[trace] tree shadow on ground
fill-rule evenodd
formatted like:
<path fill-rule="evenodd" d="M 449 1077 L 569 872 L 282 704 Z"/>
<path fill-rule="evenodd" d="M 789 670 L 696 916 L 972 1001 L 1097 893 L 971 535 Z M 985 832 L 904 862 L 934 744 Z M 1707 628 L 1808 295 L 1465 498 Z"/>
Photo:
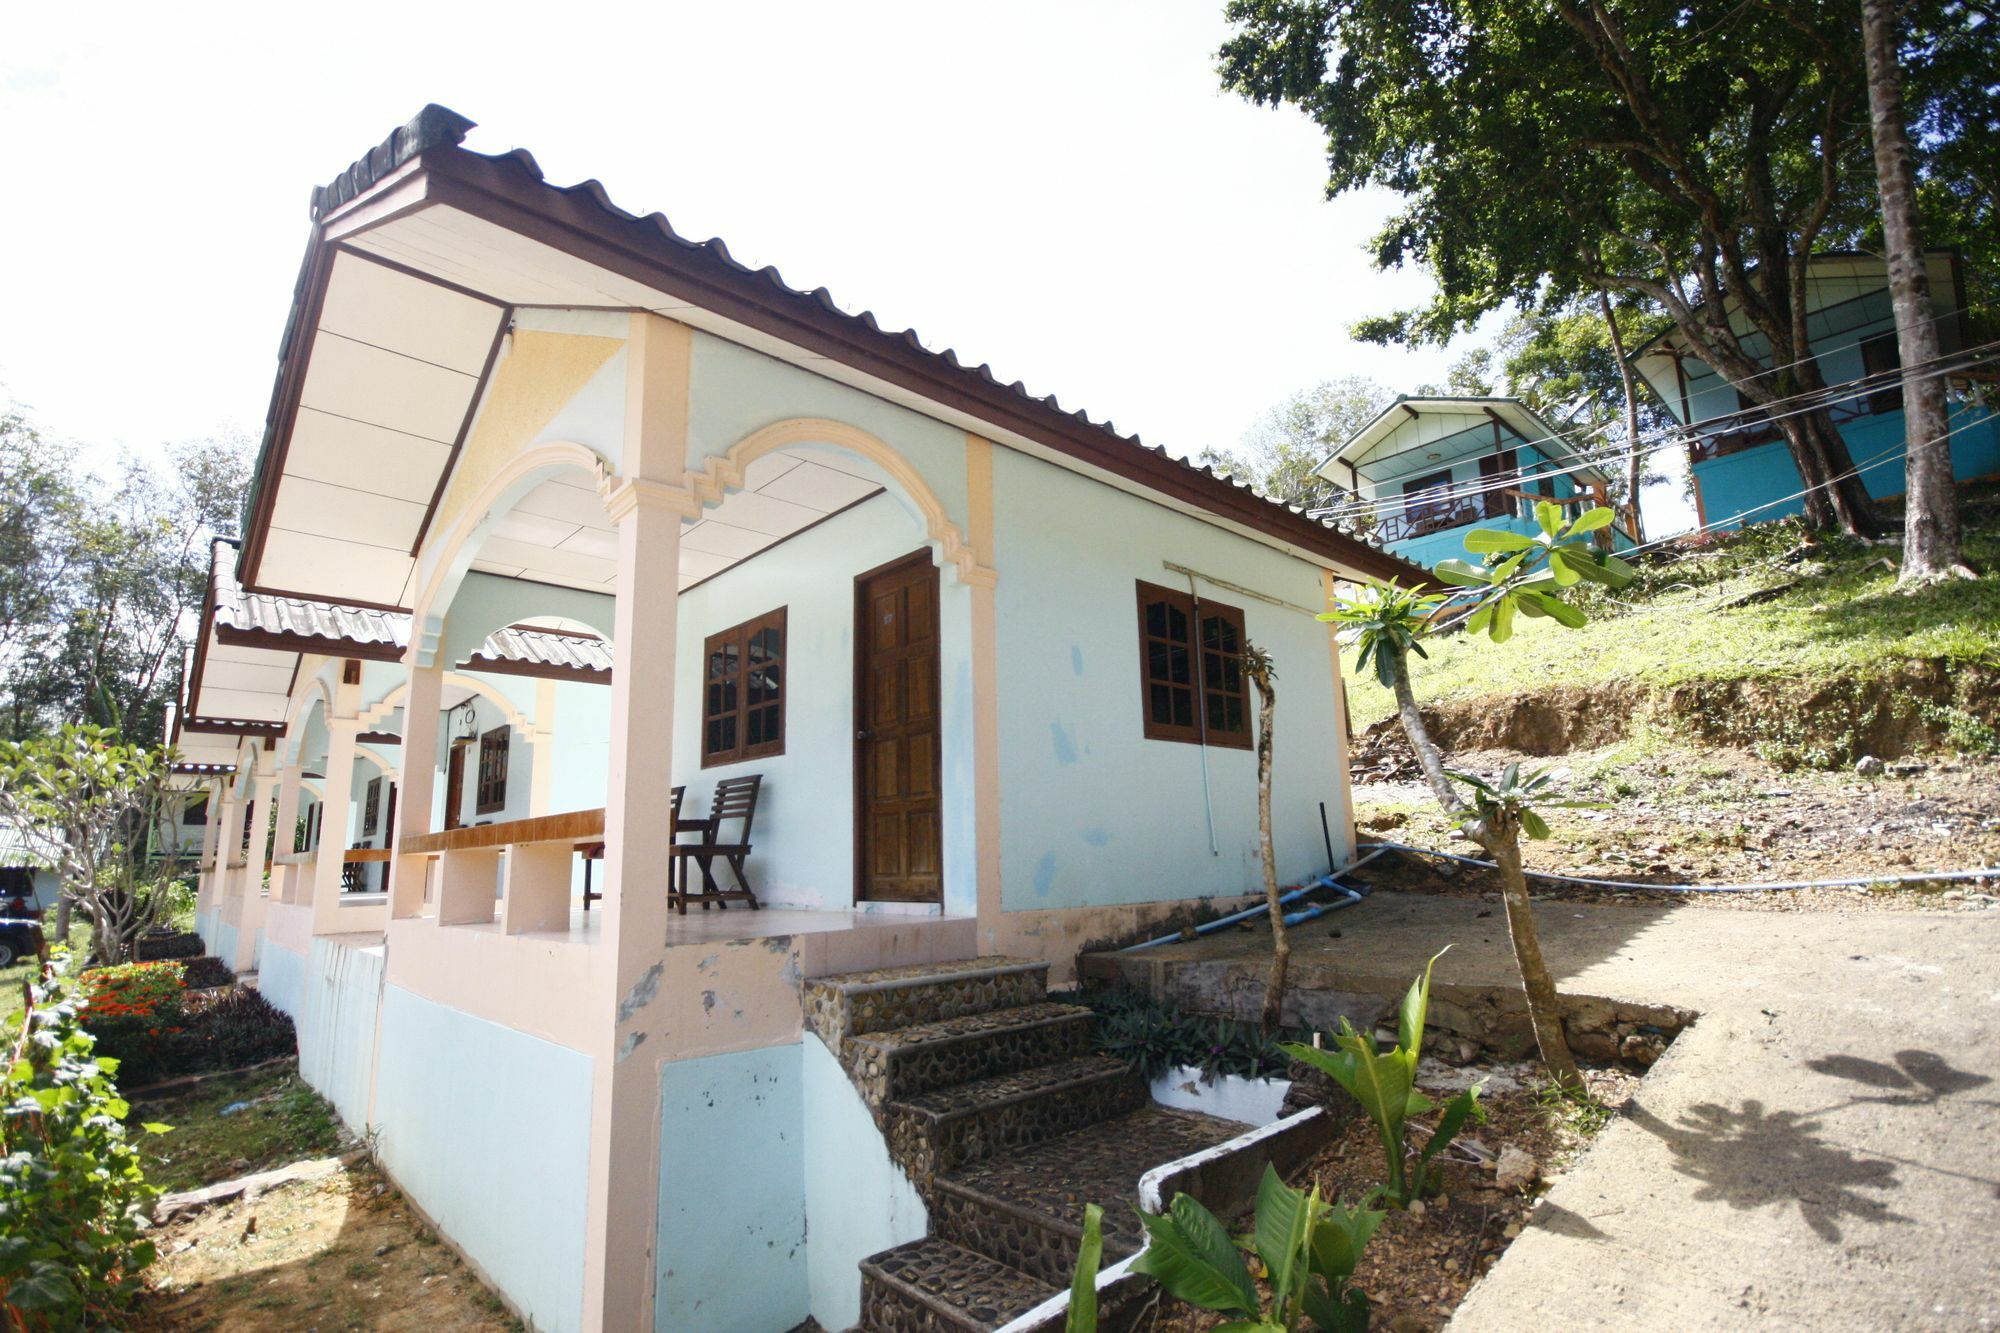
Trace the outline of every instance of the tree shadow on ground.
<path fill-rule="evenodd" d="M 1957 1069 L 1938 1054 L 1908 1048 L 1895 1054 L 1894 1065 L 1851 1055 L 1836 1055 L 1811 1059 L 1806 1065 L 1816 1072 L 1884 1091 L 1882 1096 L 1855 1095 L 1842 1104 L 1929 1105 L 1948 1097 L 1992 1083 L 1991 1077 Z"/>
<path fill-rule="evenodd" d="M 1826 1243 L 1840 1242 L 1842 1221 L 1851 1218 L 1875 1224 L 1910 1222 L 1869 1193 L 1894 1189 L 1899 1184 L 1895 1163 L 1826 1143 L 1819 1136 L 1823 1123 L 1813 1114 L 1767 1109 L 1760 1100 L 1747 1099 L 1734 1109 L 1712 1103 L 1698 1105 L 1672 1124 L 1636 1104 L 1627 1111 L 1628 1118 L 1663 1141 L 1674 1154 L 1676 1169 L 1700 1183 L 1695 1199 L 1720 1202 L 1742 1211 L 1796 1206 L 1807 1225 Z"/>

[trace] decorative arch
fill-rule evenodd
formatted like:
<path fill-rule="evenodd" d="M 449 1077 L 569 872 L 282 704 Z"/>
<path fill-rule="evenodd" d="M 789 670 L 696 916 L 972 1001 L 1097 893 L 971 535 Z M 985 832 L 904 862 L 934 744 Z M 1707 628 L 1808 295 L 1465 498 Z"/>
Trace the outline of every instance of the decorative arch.
<path fill-rule="evenodd" d="M 487 682 L 465 673 L 446 671 L 443 676 L 443 683 L 467 689 L 494 704 L 512 730 L 524 732 L 532 730 L 532 721 L 519 711 L 513 702 Z M 362 711 L 359 717 L 365 730 L 390 719 L 402 704 L 408 692 L 408 681 L 392 688 L 381 700 Z"/>
<path fill-rule="evenodd" d="M 465 517 L 455 524 L 436 549 L 420 594 L 413 602 L 411 641 L 421 664 L 432 665 L 442 635 L 444 616 L 433 609 L 449 606 L 483 539 L 514 504 L 544 481 L 566 470 L 578 470 L 594 478 L 601 496 L 613 471 L 604 456 L 581 444 L 559 440 L 538 445 L 514 457 L 481 488 L 464 510 Z"/>
<path fill-rule="evenodd" d="M 897 450 L 871 433 L 843 422 L 819 418 L 793 418 L 761 428 L 732 445 L 724 455 L 709 458 L 701 469 L 687 471 L 686 488 L 704 505 L 719 504 L 730 490 L 744 488 L 746 468 L 759 458 L 796 444 L 830 444 L 850 451 L 881 467 L 921 512 L 929 540 L 937 547 L 941 563 L 953 565 L 961 582 L 975 586 L 993 587 L 998 577 L 993 567 L 980 565 L 977 555 L 919 472 Z"/>

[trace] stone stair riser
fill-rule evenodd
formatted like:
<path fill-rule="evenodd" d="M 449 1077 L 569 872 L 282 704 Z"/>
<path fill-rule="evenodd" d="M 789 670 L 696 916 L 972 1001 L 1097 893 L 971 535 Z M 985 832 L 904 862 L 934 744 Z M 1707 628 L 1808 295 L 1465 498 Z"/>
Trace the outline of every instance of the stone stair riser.
<path fill-rule="evenodd" d="M 1062 1286 L 1071 1280 L 1081 1233 L 1054 1223 L 1053 1219 L 999 1206 L 951 1189 L 948 1182 L 940 1182 L 931 1208 L 930 1223 L 932 1235 L 986 1255 L 1041 1280 Z M 1107 1239 L 1104 1261 L 1107 1265 L 1122 1256 Z"/>
<path fill-rule="evenodd" d="M 924 1189 L 935 1175 L 1006 1151 L 1021 1149 L 1140 1108 L 1150 1100 L 1147 1085 L 1136 1073 L 1125 1071 L 1051 1089 L 1023 1099 L 978 1107 L 937 1117 L 891 1103 L 886 1120 L 892 1156 L 906 1165 Z"/>
<path fill-rule="evenodd" d="M 869 1333 L 980 1333 L 980 1325 L 951 1318 L 941 1310 L 907 1295 L 871 1274 L 863 1274 L 863 1284 L 861 1328 Z"/>
<path fill-rule="evenodd" d="M 854 1037 L 1040 1002 L 1047 997 L 1047 965 L 1024 968 L 1012 964 L 990 973 L 942 973 L 933 977 L 917 977 L 858 989 L 843 986 L 840 977 L 806 984 L 804 998 L 808 1026 L 838 1055 L 845 1056 L 847 1043 Z"/>
<path fill-rule="evenodd" d="M 863 1038 L 849 1041 L 851 1076 L 870 1105 L 883 1106 L 890 1101 L 985 1078 L 1012 1073 L 1089 1054 L 1092 1049 L 1092 1016 L 1080 1014 L 1026 1028 L 1004 1028 L 913 1049 L 883 1051 Z"/>

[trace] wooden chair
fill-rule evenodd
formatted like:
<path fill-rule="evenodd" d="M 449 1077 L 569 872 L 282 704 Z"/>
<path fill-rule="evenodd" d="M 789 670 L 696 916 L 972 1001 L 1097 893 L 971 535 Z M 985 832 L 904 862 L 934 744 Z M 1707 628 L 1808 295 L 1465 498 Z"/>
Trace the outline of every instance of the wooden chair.
<path fill-rule="evenodd" d="M 716 786 L 708 818 L 680 822 L 677 829 L 698 834 L 696 841 L 673 843 L 673 866 L 669 884 L 669 904 L 685 916 L 689 897 L 698 897 L 705 911 L 712 903 L 721 910 L 731 901 L 745 901 L 753 911 L 760 906 L 745 874 L 744 864 L 752 849 L 751 832 L 762 779 L 760 774 L 724 779 Z M 713 870 L 718 859 L 727 865 L 738 888 L 724 891 L 716 879 Z M 730 820 L 740 821 L 740 829 L 732 841 L 721 841 L 721 825 Z M 690 864 L 699 871 L 703 882 L 700 894 L 692 894 L 688 879 Z"/>
<path fill-rule="evenodd" d="M 592 890 L 592 862 L 604 856 L 605 844 L 600 842 L 579 847 L 578 851 L 584 858 L 583 910 L 587 913 L 591 902 L 602 899 L 603 895 Z M 671 790 L 670 796 L 672 825 L 677 829 L 681 826 L 681 812 L 685 795 L 685 786 L 676 785 Z"/>

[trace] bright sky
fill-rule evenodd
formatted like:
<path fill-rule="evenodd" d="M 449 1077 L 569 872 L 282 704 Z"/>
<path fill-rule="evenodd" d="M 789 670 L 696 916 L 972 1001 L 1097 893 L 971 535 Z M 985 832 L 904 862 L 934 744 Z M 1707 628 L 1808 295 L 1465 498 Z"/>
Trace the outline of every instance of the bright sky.
<path fill-rule="evenodd" d="M 0 397 L 24 403 L 41 426 L 104 468 L 119 450 L 227 430 L 262 431 L 282 325 L 308 230 L 307 194 L 432 100 L 479 121 L 467 145 L 489 153 L 525 145 L 559 185 L 595 176 L 626 209 L 664 211 L 684 236 L 723 236 L 735 256 L 903 328 L 1179 453 L 1233 443 L 1266 407 L 1324 377 L 1364 373 L 1401 392 L 1441 377 L 1450 354 L 1359 346 L 1344 335 L 1352 320 L 1423 300 L 1420 274 L 1374 272 L 1362 248 L 1389 208 L 1387 196 L 1324 200 L 1320 136 L 1295 112 L 1257 109 L 1220 90 L 1213 55 L 1225 35 L 1221 0 L 1026 0 L 1022 3 L 665 3 L 641 5 L 347 5 L 331 12 L 275 5 L 10 5 L 0 23 L 0 134 L 13 191 L 0 219 Z"/>
<path fill-rule="evenodd" d="M 664 211 L 683 235 L 724 237 L 733 254 L 923 336 L 1179 452 L 1235 440 L 1265 406 L 1325 376 L 1366 372 L 1399 389 L 1440 376 L 1446 357 L 1356 346 L 1343 333 L 1352 319 L 1422 299 L 1420 277 L 1373 273 L 1360 247 L 1385 213 L 1384 199 L 1323 200 L 1320 138 L 1296 113 L 1258 110 L 1219 90 L 1213 55 L 1224 35 L 1220 0 L 1139 3 L 687 4 L 644 5 L 246 7 L 14 5 L 0 22 L 0 125 L 14 201 L 0 212 L 0 393 L 25 403 L 48 431 L 101 447 L 262 426 L 283 318 L 307 235 L 307 193 L 432 100 L 479 121 L 467 144 L 484 152 L 527 146 L 557 184 L 596 176 L 625 208 Z"/>

